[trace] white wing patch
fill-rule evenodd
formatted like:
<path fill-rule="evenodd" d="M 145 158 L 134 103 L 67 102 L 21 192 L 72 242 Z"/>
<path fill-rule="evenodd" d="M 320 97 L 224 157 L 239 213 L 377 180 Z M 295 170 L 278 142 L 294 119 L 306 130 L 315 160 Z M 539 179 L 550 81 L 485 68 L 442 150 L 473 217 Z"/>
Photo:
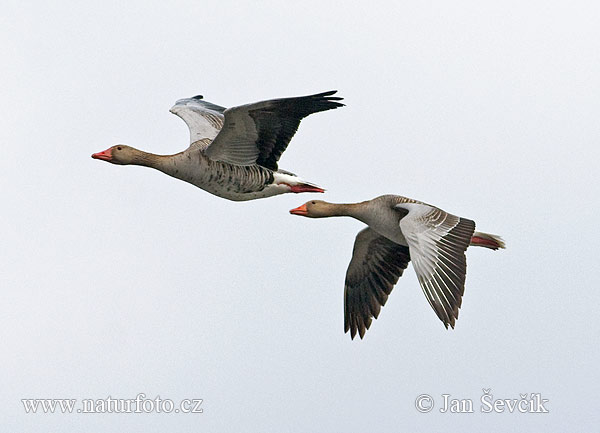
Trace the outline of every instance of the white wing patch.
<path fill-rule="evenodd" d="M 193 144 L 203 139 L 208 139 L 213 140 L 217 136 L 223 125 L 224 114 L 223 114 L 224 108 L 203 100 L 198 97 L 188 98 L 178 100 L 174 106 L 169 111 L 175 114 L 186 122 L 190 131 L 190 144 Z"/>

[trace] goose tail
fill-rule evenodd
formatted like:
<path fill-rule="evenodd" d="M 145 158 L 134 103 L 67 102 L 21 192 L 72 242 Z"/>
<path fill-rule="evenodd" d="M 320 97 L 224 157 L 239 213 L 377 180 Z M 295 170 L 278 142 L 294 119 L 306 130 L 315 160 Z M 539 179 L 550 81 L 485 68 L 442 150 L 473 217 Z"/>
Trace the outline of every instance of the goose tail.
<path fill-rule="evenodd" d="M 500 248 L 505 249 L 505 243 L 501 237 L 496 235 L 480 232 L 474 232 L 471 238 L 470 246 L 478 246 L 496 250 Z"/>

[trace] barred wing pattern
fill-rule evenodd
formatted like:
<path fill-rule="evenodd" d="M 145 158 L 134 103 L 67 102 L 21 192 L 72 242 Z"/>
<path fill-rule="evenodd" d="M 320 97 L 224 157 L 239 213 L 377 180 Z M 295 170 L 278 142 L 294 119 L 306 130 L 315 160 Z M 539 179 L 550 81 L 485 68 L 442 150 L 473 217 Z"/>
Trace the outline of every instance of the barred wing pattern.
<path fill-rule="evenodd" d="M 370 326 L 373 318 L 377 318 L 389 295 L 410 260 L 410 256 L 408 247 L 397 244 L 378 234 L 370 228 L 366 228 L 358 233 L 354 244 L 353 255 L 346 274 L 344 296 L 344 324 L 345 332 L 351 331 L 352 340 L 358 331 L 361 339 Z"/>
<path fill-rule="evenodd" d="M 418 203 L 398 203 L 395 208 L 409 212 L 399 221 L 400 228 L 408 243 L 413 266 L 423 291 L 430 305 L 447 328 L 449 324 L 453 329 L 461 305 L 466 276 L 466 258 L 465 253 L 475 229 L 474 221 L 449 214 L 435 207 Z"/>
<path fill-rule="evenodd" d="M 224 126 L 213 142 L 206 150 L 206 154 L 209 158 L 237 165 L 248 165 L 257 164 L 274 171 L 278 169 L 278 161 L 281 155 L 285 150 L 303 118 L 313 113 L 330 110 L 344 105 L 338 101 L 344 98 L 332 96 L 337 91 L 331 91 L 308 96 L 276 99 L 230 108 L 224 111 Z"/>

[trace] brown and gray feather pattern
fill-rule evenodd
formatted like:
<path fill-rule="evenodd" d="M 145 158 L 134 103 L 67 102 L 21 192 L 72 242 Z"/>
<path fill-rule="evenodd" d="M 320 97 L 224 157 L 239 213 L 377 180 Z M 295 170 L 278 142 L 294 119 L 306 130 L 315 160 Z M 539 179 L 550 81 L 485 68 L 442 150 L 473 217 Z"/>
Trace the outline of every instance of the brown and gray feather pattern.
<path fill-rule="evenodd" d="M 350 330 L 352 339 L 359 333 L 361 340 L 369 327 L 373 318 L 377 318 L 381 309 L 385 304 L 390 293 L 410 261 L 410 256 L 408 247 L 397 244 L 378 234 L 369 227 L 358 233 L 355 241 L 352 258 L 346 274 L 344 297 L 344 321 L 345 333 Z"/>
<path fill-rule="evenodd" d="M 337 92 L 335 90 L 308 96 L 277 99 L 269 101 L 263 106 L 257 109 L 249 110 L 249 114 L 254 120 L 257 126 L 258 136 L 256 144 L 259 150 L 259 154 L 256 163 L 274 171 L 278 169 L 278 160 L 287 147 L 291 139 L 296 132 L 302 119 L 311 114 L 340 107 L 344 105 L 338 101 L 344 98 L 331 96 Z"/>
<path fill-rule="evenodd" d="M 437 241 L 438 253 L 434 273 L 426 280 L 419 278 L 423 290 L 427 298 L 438 317 L 448 329 L 448 326 L 454 327 L 461 306 L 466 277 L 466 258 L 465 253 L 476 225 L 472 220 L 456 217 L 458 221 L 455 227 Z"/>

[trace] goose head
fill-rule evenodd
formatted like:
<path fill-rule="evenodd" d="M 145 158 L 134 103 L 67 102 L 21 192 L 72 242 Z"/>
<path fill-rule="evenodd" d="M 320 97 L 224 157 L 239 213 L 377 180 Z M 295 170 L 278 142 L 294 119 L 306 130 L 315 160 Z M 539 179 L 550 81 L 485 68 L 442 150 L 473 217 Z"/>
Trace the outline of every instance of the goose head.
<path fill-rule="evenodd" d="M 312 218 L 316 218 L 327 217 L 332 216 L 336 214 L 335 209 L 336 205 L 320 200 L 311 200 L 300 206 L 296 208 L 289 210 L 290 214 L 303 216 Z"/>
<path fill-rule="evenodd" d="M 141 151 L 129 146 L 121 144 L 118 144 L 107 149 L 101 152 L 95 153 L 91 155 L 92 158 L 107 161 L 114 164 L 125 165 L 131 164 L 135 164 L 139 158 Z"/>

